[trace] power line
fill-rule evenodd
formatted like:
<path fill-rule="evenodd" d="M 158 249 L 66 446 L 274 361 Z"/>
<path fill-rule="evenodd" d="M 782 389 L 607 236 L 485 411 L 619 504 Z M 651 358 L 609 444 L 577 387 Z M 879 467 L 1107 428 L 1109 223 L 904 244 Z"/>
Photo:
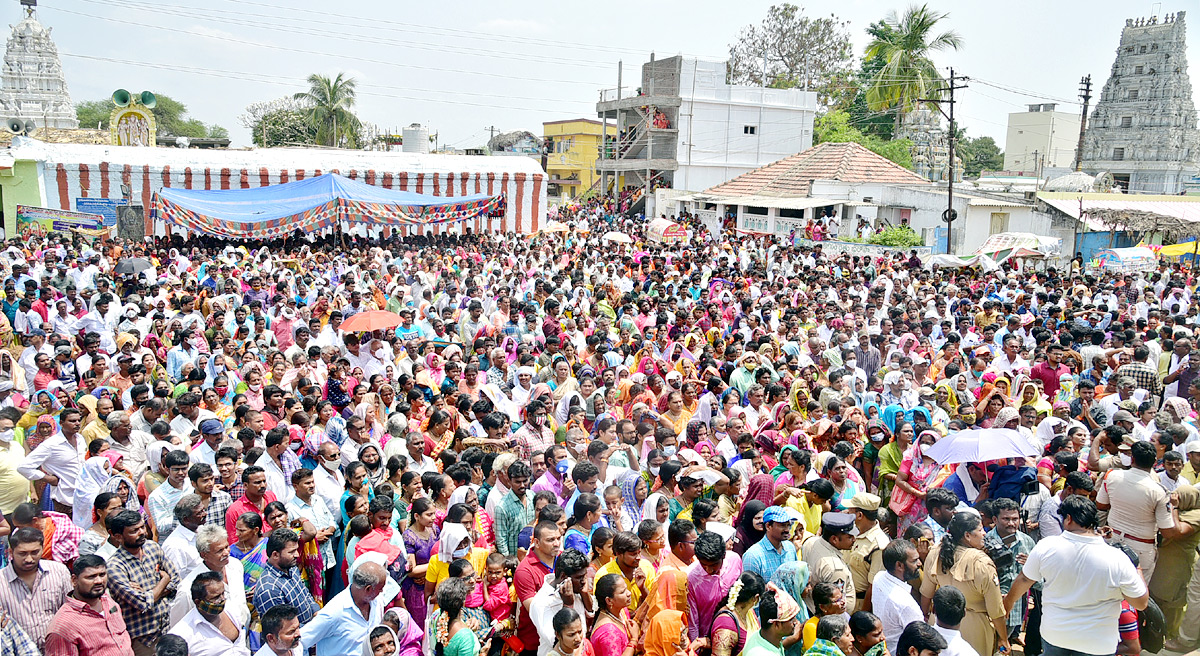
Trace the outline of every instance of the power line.
<path fill-rule="evenodd" d="M 286 46 L 257 42 L 221 35 L 184 30 L 162 25 L 141 24 L 145 27 L 195 36 L 210 40 L 215 40 L 299 54 L 312 55 L 323 57 L 338 58 L 400 68 L 430 71 L 441 73 L 456 73 L 486 77 L 556 84 L 577 84 L 592 87 L 603 86 L 599 83 L 577 80 L 535 78 L 491 72 L 417 65 L 337 53 L 308 50 Z M 55 7 L 56 11 L 88 18 L 121 24 L 128 28 L 128 21 Z"/>

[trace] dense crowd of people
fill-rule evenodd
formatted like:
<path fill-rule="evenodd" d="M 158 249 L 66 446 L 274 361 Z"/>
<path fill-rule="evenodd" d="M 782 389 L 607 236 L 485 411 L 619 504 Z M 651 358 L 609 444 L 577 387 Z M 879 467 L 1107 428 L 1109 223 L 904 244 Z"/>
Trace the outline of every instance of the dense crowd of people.
<path fill-rule="evenodd" d="M 926 270 L 915 257 L 852 257 L 762 237 L 714 236 L 698 227 L 691 243 L 664 247 L 627 225 L 633 244 L 601 242 L 608 221 L 600 204 L 575 210 L 592 235 L 422 235 L 373 240 L 342 237 L 237 246 L 201 236 L 134 243 L 52 237 L 8 244 L 0 256 L 0 498 L 2 553 L 0 648 L 6 654 L 170 655 L 583 656 L 989 656 L 1018 647 L 1027 655 L 1134 654 L 1162 646 L 1186 651 L 1200 639 L 1200 579 L 1194 567 L 1200 536 L 1197 309 L 1191 272 L 1165 263 L 1155 273 L 1116 275 L 1053 267 L 1023 273 Z M 971 443 L 987 456 L 950 458 Z"/>

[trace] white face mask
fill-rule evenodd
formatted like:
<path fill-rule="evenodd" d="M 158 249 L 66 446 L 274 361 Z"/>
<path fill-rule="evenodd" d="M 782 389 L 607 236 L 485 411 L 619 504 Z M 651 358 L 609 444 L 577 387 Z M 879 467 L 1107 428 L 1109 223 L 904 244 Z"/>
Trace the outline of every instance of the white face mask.
<path fill-rule="evenodd" d="M 0 443 L 7 444 L 12 442 L 14 436 L 14 432 L 11 428 L 6 430 L 0 431 Z"/>
<path fill-rule="evenodd" d="M 667 457 L 675 455 L 676 451 L 676 446 L 666 446 L 663 448 L 663 452 Z M 657 472 L 654 473 L 657 474 Z"/>
<path fill-rule="evenodd" d="M 322 459 L 322 464 L 329 472 L 335 472 L 339 469 L 340 461 L 331 461 Z"/>
<path fill-rule="evenodd" d="M 1131 466 L 1132 461 L 1131 454 L 1121 453 L 1120 452 L 1119 457 L 1122 466 L 1127 467 Z"/>
<path fill-rule="evenodd" d="M 654 476 L 656 476 L 659 474 L 660 468 L 659 466 L 650 466 L 649 469 L 650 473 Z"/>

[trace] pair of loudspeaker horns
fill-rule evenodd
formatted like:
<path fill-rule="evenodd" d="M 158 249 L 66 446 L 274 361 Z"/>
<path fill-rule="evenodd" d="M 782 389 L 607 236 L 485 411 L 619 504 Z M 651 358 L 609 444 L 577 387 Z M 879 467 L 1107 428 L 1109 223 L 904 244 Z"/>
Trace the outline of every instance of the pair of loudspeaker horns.
<path fill-rule="evenodd" d="M 141 94 L 135 95 L 124 89 L 119 89 L 112 94 L 112 99 L 115 104 L 120 107 L 125 107 L 131 104 L 140 104 L 151 109 L 155 107 L 156 103 L 156 97 L 151 91 L 143 91 Z"/>
<path fill-rule="evenodd" d="M 10 118 L 5 121 L 5 128 L 11 133 L 19 135 L 29 135 L 36 131 L 38 127 L 34 121 L 30 119 Z"/>

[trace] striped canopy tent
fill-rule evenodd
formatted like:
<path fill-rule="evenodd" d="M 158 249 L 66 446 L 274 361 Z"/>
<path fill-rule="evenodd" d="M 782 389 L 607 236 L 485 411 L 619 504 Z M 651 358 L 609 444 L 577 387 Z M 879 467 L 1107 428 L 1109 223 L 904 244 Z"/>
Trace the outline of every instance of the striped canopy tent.
<path fill-rule="evenodd" d="M 270 239 L 282 237 L 297 230 L 309 233 L 337 226 L 339 222 L 361 223 L 369 226 L 414 227 L 459 222 L 481 217 L 503 215 L 507 199 L 504 194 L 459 196 L 451 198 L 392 190 L 329 173 L 320 176 L 272 186 L 244 189 L 210 190 L 164 188 L 154 194 L 151 206 L 151 217 L 199 233 L 234 239 Z"/>

